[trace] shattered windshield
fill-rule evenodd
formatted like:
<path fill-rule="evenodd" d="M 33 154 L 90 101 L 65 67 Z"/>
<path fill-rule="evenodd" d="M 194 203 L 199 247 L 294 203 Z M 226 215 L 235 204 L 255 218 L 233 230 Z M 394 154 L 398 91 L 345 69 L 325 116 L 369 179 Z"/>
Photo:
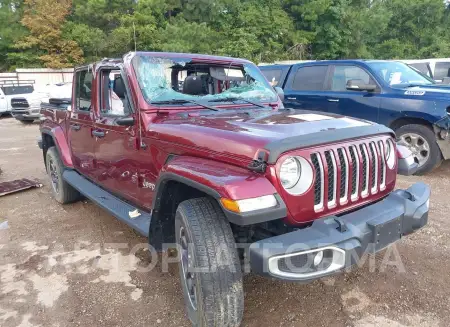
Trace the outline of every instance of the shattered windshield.
<path fill-rule="evenodd" d="M 191 58 L 160 58 L 148 56 L 138 56 L 134 58 L 133 64 L 141 90 L 147 102 L 155 104 L 177 100 L 211 101 L 218 102 L 222 100 L 225 102 L 229 99 L 251 100 L 261 102 L 276 101 L 277 97 L 275 92 L 255 65 L 251 64 L 222 64 L 203 62 L 193 62 Z"/>

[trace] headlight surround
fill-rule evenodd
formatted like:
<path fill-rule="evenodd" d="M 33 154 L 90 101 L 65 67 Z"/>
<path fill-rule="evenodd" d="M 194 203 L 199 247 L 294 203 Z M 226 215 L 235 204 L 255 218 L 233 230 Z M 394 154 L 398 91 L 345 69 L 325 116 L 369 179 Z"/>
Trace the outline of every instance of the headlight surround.
<path fill-rule="evenodd" d="M 279 174 L 280 182 L 285 191 L 292 195 L 300 195 L 305 193 L 311 186 L 313 182 L 313 170 L 311 165 L 305 158 L 298 156 L 292 156 L 286 158 L 282 163 L 280 167 Z"/>
<path fill-rule="evenodd" d="M 280 168 L 280 180 L 283 187 L 287 190 L 293 188 L 298 182 L 300 178 L 301 174 L 301 169 L 300 165 L 298 161 L 295 157 L 289 157 L 284 160 Z"/>
<path fill-rule="evenodd" d="M 393 169 L 395 165 L 396 159 L 396 147 L 393 142 L 392 140 L 387 140 L 386 144 L 385 145 L 385 155 L 387 166 L 390 168 L 388 169 Z"/>

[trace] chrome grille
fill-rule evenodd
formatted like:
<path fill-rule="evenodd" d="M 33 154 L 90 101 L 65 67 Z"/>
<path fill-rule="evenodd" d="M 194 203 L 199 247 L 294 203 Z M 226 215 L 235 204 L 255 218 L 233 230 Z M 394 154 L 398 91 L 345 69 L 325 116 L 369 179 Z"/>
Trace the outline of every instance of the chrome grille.
<path fill-rule="evenodd" d="M 347 157 L 343 148 L 340 148 L 336 151 L 338 152 L 339 162 L 341 168 L 340 181 L 340 201 L 341 203 L 346 201 L 348 196 L 348 187 L 349 169 L 349 165 Z"/>
<path fill-rule="evenodd" d="M 315 153 L 311 155 L 311 158 L 313 165 L 315 173 L 314 190 L 314 206 L 315 210 L 321 209 L 323 205 L 324 181 L 324 174 L 323 167 L 320 155 L 316 153 Z"/>
<path fill-rule="evenodd" d="M 383 141 L 368 141 L 357 145 L 350 145 L 332 150 L 328 149 L 322 152 L 316 152 L 311 154 L 311 161 L 315 172 L 314 189 L 314 209 L 317 211 L 321 210 L 325 203 L 329 209 L 336 205 L 338 201 L 342 204 L 349 200 L 355 201 L 361 197 L 366 197 L 369 193 L 374 194 L 386 188 L 386 175 L 387 171 L 386 160 L 384 153 L 384 145 Z"/>
<path fill-rule="evenodd" d="M 29 107 L 29 103 L 28 103 L 27 99 L 23 98 L 12 98 L 11 101 L 11 107 L 14 108 L 27 108 Z"/>

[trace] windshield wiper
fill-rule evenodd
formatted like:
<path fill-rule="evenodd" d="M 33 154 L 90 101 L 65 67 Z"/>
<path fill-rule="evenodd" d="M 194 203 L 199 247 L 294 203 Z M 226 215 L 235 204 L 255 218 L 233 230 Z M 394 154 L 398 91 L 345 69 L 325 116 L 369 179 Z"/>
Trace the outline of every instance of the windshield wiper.
<path fill-rule="evenodd" d="M 200 103 L 194 100 L 178 99 L 170 99 L 172 100 L 167 100 L 155 101 L 149 102 L 152 104 L 181 104 L 192 103 L 207 109 L 215 111 L 220 111 L 217 108 Z"/>
<path fill-rule="evenodd" d="M 249 103 L 261 108 L 268 108 L 265 105 L 255 102 L 249 100 L 236 97 L 224 97 L 226 98 L 221 98 L 210 100 L 208 101 L 211 102 L 230 102 L 241 101 Z"/>

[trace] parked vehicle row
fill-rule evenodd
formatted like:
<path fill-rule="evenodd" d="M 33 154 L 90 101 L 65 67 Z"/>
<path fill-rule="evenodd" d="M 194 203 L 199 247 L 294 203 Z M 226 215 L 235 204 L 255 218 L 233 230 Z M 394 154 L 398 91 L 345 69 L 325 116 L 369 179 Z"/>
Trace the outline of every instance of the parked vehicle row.
<path fill-rule="evenodd" d="M 449 137 L 450 123 L 450 86 L 436 84 L 432 79 L 425 76 L 403 63 L 391 61 L 361 60 L 341 60 L 337 61 L 319 61 L 288 65 L 269 65 L 260 67 L 263 73 L 272 85 L 284 88 L 284 105 L 289 108 L 317 111 L 345 115 L 383 124 L 396 131 L 397 139 L 411 150 L 419 167 L 418 173 L 426 173 L 437 167 L 443 159 L 450 159 L 450 141 Z"/>
<path fill-rule="evenodd" d="M 0 81 L 0 116 L 3 114 L 10 114 L 16 119 L 25 124 L 31 123 L 40 117 L 41 103 L 48 103 L 50 98 L 71 98 L 71 87 L 72 83 L 62 83 L 51 85 L 47 85 L 44 89 L 35 90 L 34 81 L 30 80 L 13 80 L 4 80 Z"/>
<path fill-rule="evenodd" d="M 302 109 L 289 89 L 293 84 L 296 90 L 310 91 L 323 86 L 330 73 L 330 66 L 310 66 L 300 74 L 287 72 L 286 97 L 298 110 L 283 107 L 279 96 L 254 64 L 244 59 L 191 54 L 137 52 L 127 54 L 121 59 L 105 60 L 75 69 L 71 105 L 64 111 L 50 105 L 42 108 L 40 145 L 54 198 L 62 204 L 76 201 L 83 195 L 147 237 L 152 248 L 161 249 L 168 243 L 176 243 L 180 260 L 179 271 L 187 314 L 194 326 L 239 326 L 244 308 L 242 268 L 248 266 L 253 273 L 282 280 L 306 282 L 341 272 L 358 261 L 367 252 L 375 253 L 427 224 L 430 190 L 424 183 L 418 183 L 405 190 L 394 191 L 397 172 L 407 172 L 416 165 L 409 153 L 397 148 L 393 131 L 376 123 L 327 112 L 319 113 Z M 363 98 L 354 98 L 353 103 L 366 103 L 366 98 L 376 97 L 378 84 L 369 79 L 366 84 L 361 71 L 352 77 L 349 87 L 367 91 Z M 319 92 L 307 96 L 310 109 L 319 108 L 321 101 Z M 334 93 L 333 101 L 323 101 L 336 105 L 340 100 Z M 338 71 L 346 72 L 345 67 L 333 67 Z M 335 86 L 342 88 L 341 81 L 336 81 Z"/>

